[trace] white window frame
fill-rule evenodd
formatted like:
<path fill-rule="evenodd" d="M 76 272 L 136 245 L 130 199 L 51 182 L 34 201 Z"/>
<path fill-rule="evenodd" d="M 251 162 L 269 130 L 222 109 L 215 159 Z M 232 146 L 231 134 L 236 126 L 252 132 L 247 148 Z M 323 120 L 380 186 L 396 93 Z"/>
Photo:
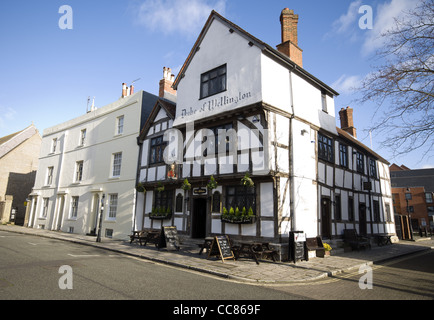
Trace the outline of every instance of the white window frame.
<path fill-rule="evenodd" d="M 70 217 L 72 219 L 77 219 L 78 213 L 79 197 L 77 196 L 72 196 L 71 200 Z"/>
<path fill-rule="evenodd" d="M 52 166 L 47 168 L 46 185 L 48 186 L 52 185 L 53 179 L 54 167 Z"/>
<path fill-rule="evenodd" d="M 112 153 L 112 165 L 111 176 L 112 178 L 116 178 L 120 177 L 121 173 L 122 161 L 122 152 Z"/>
<path fill-rule="evenodd" d="M 82 129 L 80 132 L 80 135 L 79 146 L 84 146 L 86 141 L 86 137 L 87 131 L 86 129 Z"/>
<path fill-rule="evenodd" d="M 116 135 L 121 135 L 123 134 L 124 124 L 124 115 L 120 115 L 122 116 L 117 117 L 116 124 Z"/>
<path fill-rule="evenodd" d="M 49 198 L 43 198 L 43 204 L 41 214 L 41 218 L 47 218 L 48 210 Z"/>
<path fill-rule="evenodd" d="M 118 194 L 109 194 L 109 200 L 107 214 L 107 220 L 116 220 L 117 211 L 118 201 Z"/>
<path fill-rule="evenodd" d="M 57 144 L 58 139 L 57 138 L 53 138 L 52 140 L 51 149 L 51 153 L 55 153 L 56 152 Z"/>
<path fill-rule="evenodd" d="M 74 182 L 77 183 L 81 182 L 83 178 L 83 174 L 84 162 L 82 159 L 81 161 L 77 161 L 75 167 Z"/>

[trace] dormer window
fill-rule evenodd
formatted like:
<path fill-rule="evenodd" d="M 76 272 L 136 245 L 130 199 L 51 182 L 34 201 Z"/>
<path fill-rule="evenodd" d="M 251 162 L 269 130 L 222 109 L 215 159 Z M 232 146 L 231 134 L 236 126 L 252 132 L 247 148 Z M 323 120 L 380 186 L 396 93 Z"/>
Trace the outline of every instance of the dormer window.
<path fill-rule="evenodd" d="M 208 97 L 224 91 L 226 90 L 226 64 L 205 73 L 201 74 L 201 80 L 200 99 Z"/>

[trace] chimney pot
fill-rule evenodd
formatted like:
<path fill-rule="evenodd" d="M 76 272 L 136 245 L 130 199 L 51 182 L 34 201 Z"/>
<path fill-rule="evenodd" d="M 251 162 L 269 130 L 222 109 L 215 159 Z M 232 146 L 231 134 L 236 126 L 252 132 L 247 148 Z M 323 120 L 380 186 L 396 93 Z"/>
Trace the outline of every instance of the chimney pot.
<path fill-rule="evenodd" d="M 172 72 L 171 68 L 169 68 L 163 67 L 163 79 L 160 80 L 159 85 L 159 97 L 166 98 L 169 96 L 166 94 L 169 94 L 176 97 L 176 91 L 172 87 L 175 77 L 172 73 Z M 173 98 L 171 99 L 168 100 L 173 100 Z"/>
<path fill-rule="evenodd" d="M 122 83 L 122 98 L 126 96 L 127 96 L 127 91 L 126 84 L 124 83 Z"/>

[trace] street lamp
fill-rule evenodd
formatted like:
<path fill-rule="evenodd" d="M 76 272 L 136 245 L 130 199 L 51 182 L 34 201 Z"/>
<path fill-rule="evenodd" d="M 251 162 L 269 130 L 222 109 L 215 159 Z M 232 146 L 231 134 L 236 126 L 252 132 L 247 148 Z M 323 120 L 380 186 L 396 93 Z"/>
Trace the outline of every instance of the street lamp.
<path fill-rule="evenodd" d="M 105 194 L 103 194 L 102 197 L 101 202 L 100 213 L 99 222 L 98 231 L 97 235 L 96 242 L 101 242 L 101 234 L 102 220 L 104 208 L 104 204 Z"/>

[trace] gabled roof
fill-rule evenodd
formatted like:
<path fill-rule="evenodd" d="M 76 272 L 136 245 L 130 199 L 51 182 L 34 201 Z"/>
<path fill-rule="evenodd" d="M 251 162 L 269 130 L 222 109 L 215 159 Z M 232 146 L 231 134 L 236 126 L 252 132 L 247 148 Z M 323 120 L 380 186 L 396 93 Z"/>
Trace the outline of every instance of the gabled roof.
<path fill-rule="evenodd" d="M 156 102 L 146 121 L 146 122 L 142 129 L 138 138 L 138 142 L 144 139 L 149 129 L 153 123 L 155 118 L 157 115 L 160 109 L 164 109 L 169 117 L 173 120 L 175 119 L 176 111 L 176 104 L 168 100 L 161 98 L 159 98 Z"/>
<path fill-rule="evenodd" d="M 28 127 L 18 132 L 2 137 L 0 137 L 0 158 L 4 157 L 5 155 L 27 140 L 31 137 L 36 134 L 38 134 L 38 131 L 34 125 L 33 124 Z"/>
<path fill-rule="evenodd" d="M 222 23 L 227 25 L 229 29 L 237 32 L 255 45 L 259 47 L 262 51 L 275 59 L 280 61 L 294 72 L 303 77 L 309 80 L 328 92 L 331 95 L 339 96 L 339 93 L 309 73 L 304 69 L 293 62 L 289 57 L 275 49 L 271 46 L 255 37 L 237 25 L 225 18 L 215 11 L 213 10 L 207 20 L 193 47 L 178 74 L 174 82 L 173 87 L 176 91 L 178 85 L 184 76 L 187 69 L 205 36 L 213 20 L 218 20 Z"/>

